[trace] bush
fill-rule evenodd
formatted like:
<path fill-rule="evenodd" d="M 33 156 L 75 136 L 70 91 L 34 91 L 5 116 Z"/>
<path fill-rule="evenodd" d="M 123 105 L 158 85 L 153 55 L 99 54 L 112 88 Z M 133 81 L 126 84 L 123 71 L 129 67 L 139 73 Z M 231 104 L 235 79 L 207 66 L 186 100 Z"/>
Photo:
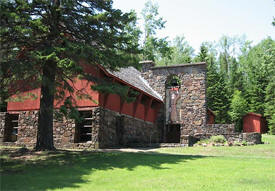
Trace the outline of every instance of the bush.
<path fill-rule="evenodd" d="M 226 141 L 225 137 L 223 135 L 219 135 L 217 136 L 211 136 L 210 141 L 210 142 L 217 143 L 225 143 Z"/>

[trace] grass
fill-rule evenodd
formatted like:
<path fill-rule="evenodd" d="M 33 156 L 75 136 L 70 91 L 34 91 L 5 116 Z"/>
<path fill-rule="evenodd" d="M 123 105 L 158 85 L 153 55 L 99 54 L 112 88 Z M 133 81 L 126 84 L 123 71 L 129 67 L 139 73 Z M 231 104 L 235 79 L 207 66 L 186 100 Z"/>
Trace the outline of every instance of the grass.
<path fill-rule="evenodd" d="M 70 151 L 22 153 L 15 149 L 1 148 L 2 152 L 1 157 L 1 191 L 7 190 L 34 191 L 45 190 L 49 191 L 56 190 L 69 191 L 73 190 L 86 191 L 129 191 L 138 191 L 142 190 L 150 191 L 169 190 L 173 191 L 178 190 L 241 190 L 275 190 L 275 136 L 264 135 L 264 141 L 271 144 L 266 144 L 243 147 L 207 147 L 173 148 L 159 149 L 155 152 L 141 153 L 109 152 L 78 152 Z"/>

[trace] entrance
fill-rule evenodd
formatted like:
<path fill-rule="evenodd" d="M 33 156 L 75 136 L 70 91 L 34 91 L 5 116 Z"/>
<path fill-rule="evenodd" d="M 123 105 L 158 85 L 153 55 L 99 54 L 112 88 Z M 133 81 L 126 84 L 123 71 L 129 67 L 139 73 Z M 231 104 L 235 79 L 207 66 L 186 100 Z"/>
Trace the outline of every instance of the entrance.
<path fill-rule="evenodd" d="M 168 124 L 170 125 L 166 125 L 166 142 L 169 143 L 180 143 L 180 125 L 178 124 Z"/>

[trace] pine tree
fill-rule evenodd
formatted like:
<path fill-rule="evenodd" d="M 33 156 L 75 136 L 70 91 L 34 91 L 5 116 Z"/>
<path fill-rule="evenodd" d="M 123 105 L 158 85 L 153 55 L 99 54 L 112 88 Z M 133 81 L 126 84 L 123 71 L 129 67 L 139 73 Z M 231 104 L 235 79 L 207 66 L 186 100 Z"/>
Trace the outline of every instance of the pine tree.
<path fill-rule="evenodd" d="M 268 122 L 269 132 L 274 135 L 275 135 L 275 76 L 273 76 L 273 77 L 269 83 L 266 89 L 265 106 L 265 113 L 264 113 L 266 117 Z"/>
<path fill-rule="evenodd" d="M 206 81 L 207 87 L 206 93 L 207 101 L 207 106 L 212 110 L 213 110 L 216 115 L 215 121 L 218 123 L 225 123 L 229 121 L 228 111 L 229 109 L 229 100 L 227 96 L 228 95 L 225 83 L 224 76 L 219 73 L 218 72 L 217 65 L 215 61 L 215 56 L 211 53 L 208 52 L 208 49 L 206 45 L 202 44 L 199 55 L 195 58 L 197 62 L 198 61 L 206 62 L 207 64 L 207 77 Z"/>
<path fill-rule="evenodd" d="M 8 66 L 8 77 L 15 80 L 9 83 L 10 86 L 19 80 L 28 81 L 28 86 L 41 86 L 41 91 L 40 106 L 36 150 L 50 150 L 54 149 L 53 140 L 53 103 L 55 96 L 62 91 L 73 91 L 73 88 L 67 82 L 75 77 L 80 75 L 85 76 L 85 74 L 80 63 L 85 63 L 90 65 L 99 64 L 110 69 L 115 69 L 119 67 L 125 67 L 137 63 L 136 54 L 139 53 L 137 43 L 132 42 L 136 34 L 128 33 L 127 26 L 135 20 L 133 13 L 122 13 L 120 10 L 112 8 L 112 1 L 92 0 L 94 1 L 82 0 L 70 0 L 66 1 L 54 0 L 35 0 L 31 1 L 23 0 L 18 1 L 6 0 L 2 0 L 0 8 L 1 29 L 0 34 L 1 54 L 6 56 L 1 61 L 1 67 Z"/>
<path fill-rule="evenodd" d="M 264 56 L 264 62 L 266 67 L 268 78 L 269 81 L 265 90 L 265 105 L 264 114 L 267 120 L 270 133 L 275 135 L 275 43 L 274 40 L 272 44 L 269 48 Z"/>
<path fill-rule="evenodd" d="M 275 52 L 271 50 L 275 48 L 275 41 L 269 38 L 267 38 L 251 49 L 248 54 L 245 65 L 245 71 L 247 76 L 246 83 L 246 87 L 247 95 L 246 95 L 249 105 L 250 111 L 264 115 L 265 106 L 263 101 L 265 100 L 266 92 L 266 88 L 270 80 L 274 74 L 272 68 L 274 68 L 274 63 L 271 59 L 274 53 Z"/>

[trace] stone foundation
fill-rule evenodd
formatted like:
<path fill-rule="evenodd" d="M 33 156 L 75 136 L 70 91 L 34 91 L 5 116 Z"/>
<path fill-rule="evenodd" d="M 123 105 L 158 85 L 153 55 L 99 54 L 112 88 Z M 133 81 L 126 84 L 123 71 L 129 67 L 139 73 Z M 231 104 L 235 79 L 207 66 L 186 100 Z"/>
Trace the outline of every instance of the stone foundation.
<path fill-rule="evenodd" d="M 78 142 L 76 139 L 76 122 L 71 119 L 67 119 L 64 117 L 60 119 L 55 118 L 53 124 L 53 132 L 54 144 L 56 148 L 69 148 L 73 149 L 102 148 L 124 146 L 128 146 L 137 143 L 145 144 L 152 143 L 159 143 L 159 129 L 152 123 L 148 122 L 126 115 L 122 115 L 117 112 L 112 111 L 98 107 L 90 109 L 91 113 L 89 117 L 91 121 L 91 140 L 86 142 Z M 36 143 L 36 139 L 38 123 L 38 111 L 24 111 L 18 112 L 19 116 L 18 125 L 18 132 L 17 141 L 13 142 L 4 142 L 5 121 L 6 119 L 7 113 L 0 113 L 0 132 L 1 144 L 5 145 L 34 147 Z"/>
<path fill-rule="evenodd" d="M 242 142 L 244 141 L 248 143 L 255 144 L 260 144 L 262 143 L 261 138 L 261 134 L 259 133 L 243 133 L 235 132 L 234 128 L 235 130 L 234 124 L 207 124 L 204 128 L 196 129 L 196 131 L 188 131 L 191 133 L 188 135 L 183 135 L 181 141 L 182 144 L 191 146 L 197 142 L 199 140 L 205 139 L 209 139 L 212 136 L 223 135 L 228 142 Z"/>
<path fill-rule="evenodd" d="M 0 112 L 0 142 L 1 144 L 4 140 L 4 130 L 5 126 L 6 112 Z"/>
<path fill-rule="evenodd" d="M 157 127 L 153 123 L 142 120 L 126 115 L 122 115 L 116 112 L 105 109 L 102 109 L 101 114 L 101 123 L 99 135 L 99 144 L 101 148 L 121 146 L 130 146 L 139 143 L 143 144 L 154 143 L 159 143 L 159 132 Z"/>

